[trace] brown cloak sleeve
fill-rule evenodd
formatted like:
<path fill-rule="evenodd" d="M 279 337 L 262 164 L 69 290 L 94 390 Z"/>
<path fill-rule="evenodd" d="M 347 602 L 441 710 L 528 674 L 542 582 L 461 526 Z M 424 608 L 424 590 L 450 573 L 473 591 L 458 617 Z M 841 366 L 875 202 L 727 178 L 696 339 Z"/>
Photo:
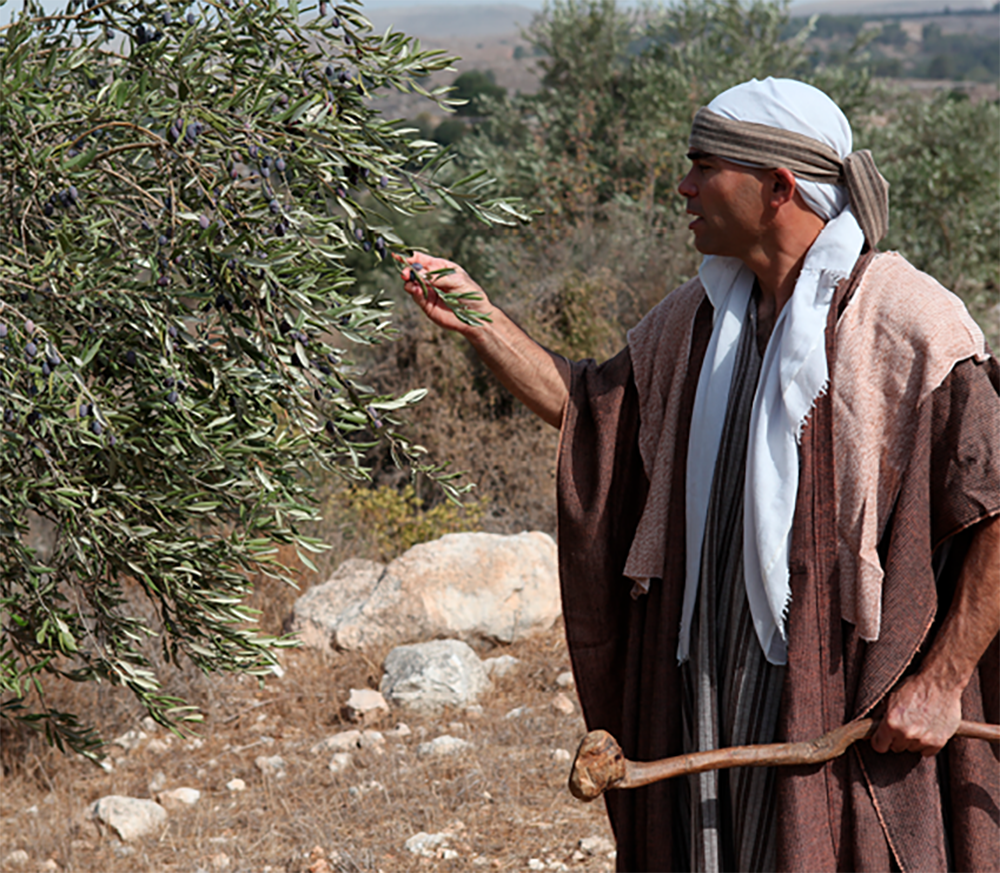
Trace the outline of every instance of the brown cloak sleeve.
<path fill-rule="evenodd" d="M 653 582 L 649 594 L 634 600 L 629 596 L 633 582 L 622 573 L 649 488 L 638 446 L 639 408 L 628 348 L 602 366 L 588 360 L 573 365 L 570 400 L 564 417 L 558 467 L 560 575 L 567 637 L 583 711 L 589 729 L 604 728 L 617 737 L 627 757 L 643 761 L 681 753 L 680 682 L 676 656 L 685 564 L 683 487 L 675 490 L 667 506 L 668 557 L 664 583 Z M 674 870 L 674 783 L 660 783 L 640 790 L 611 792 L 605 798 L 618 845 L 617 867 L 621 870 Z M 711 307 L 707 300 L 697 310 L 690 362 L 695 376 L 686 380 L 684 410 L 692 406 L 698 373 L 711 331 Z M 685 470 L 688 428 L 686 419 L 677 430 L 675 470 Z"/>
<path fill-rule="evenodd" d="M 921 435 L 881 549 L 886 575 L 882 638 L 876 643 L 862 642 L 840 618 L 832 487 L 834 458 L 829 401 L 821 397 L 803 434 L 801 476 L 790 566 L 793 597 L 789 620 L 789 664 L 777 739 L 804 740 L 873 710 L 908 668 L 914 669 L 936 620 L 944 611 L 967 544 L 961 534 L 982 518 L 1000 511 L 1000 478 L 997 467 L 998 366 L 992 358 L 986 364 L 960 363 L 921 415 Z M 602 366 L 588 360 L 574 365 L 558 460 L 559 560 L 567 637 L 587 727 L 609 729 L 630 759 L 650 760 L 680 753 L 680 686 L 676 652 L 685 563 L 683 476 L 679 476 L 666 505 L 667 558 L 662 580 L 654 580 L 647 596 L 631 599 L 632 581 L 621 574 L 650 488 L 638 449 L 638 400 L 628 348 Z M 783 768 L 779 773 L 779 870 L 884 870 L 993 869 L 996 865 L 1000 769 L 988 743 L 955 739 L 937 759 L 907 754 L 878 756 L 862 743 L 839 760 L 814 768 Z M 618 870 L 683 870 L 684 849 L 675 838 L 678 782 L 662 782 L 644 789 L 609 792 L 605 802 L 618 841 Z M 996 640 L 963 698 L 966 719 L 1000 721 Z M 706 301 L 695 314 L 683 409 L 690 411 L 711 326 L 711 307 Z M 688 420 L 678 427 L 674 470 L 686 470 Z"/>

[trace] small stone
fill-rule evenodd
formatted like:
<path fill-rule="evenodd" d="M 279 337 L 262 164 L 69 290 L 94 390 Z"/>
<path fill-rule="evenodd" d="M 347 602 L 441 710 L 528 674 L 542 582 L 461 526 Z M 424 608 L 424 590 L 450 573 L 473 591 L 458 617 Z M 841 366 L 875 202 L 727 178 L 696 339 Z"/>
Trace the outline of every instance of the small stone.
<path fill-rule="evenodd" d="M 231 866 L 233 860 L 226 853 L 222 852 L 211 855 L 208 860 L 213 870 L 220 871 L 228 870 Z"/>
<path fill-rule="evenodd" d="M 163 754 L 169 751 L 171 746 L 172 737 L 167 737 L 162 739 L 158 738 L 151 739 L 146 746 L 146 749 L 153 754 Z"/>
<path fill-rule="evenodd" d="M 383 695 L 373 689 L 351 689 L 349 698 L 343 709 L 345 717 L 351 722 L 365 725 L 376 723 L 389 713 L 389 707 Z"/>
<path fill-rule="evenodd" d="M 510 655 L 505 654 L 498 657 L 488 658 L 483 660 L 483 666 L 490 677 L 494 679 L 508 675 L 517 671 L 521 664 L 520 660 Z"/>
<path fill-rule="evenodd" d="M 286 765 L 283 759 L 279 755 L 273 756 L 258 756 L 255 760 L 255 764 L 264 776 L 279 779 L 284 778 L 286 774 Z"/>
<path fill-rule="evenodd" d="M 19 869 L 27 865 L 30 860 L 29 854 L 24 849 L 18 849 L 11 852 L 3 858 L 3 866 L 12 868 Z"/>
<path fill-rule="evenodd" d="M 246 790 L 246 783 L 241 778 L 235 778 L 226 783 L 226 788 L 231 792 L 241 792 Z"/>
<path fill-rule="evenodd" d="M 323 848 L 317 845 L 311 851 L 309 855 L 310 866 L 308 868 L 309 873 L 336 873 L 330 863 Z M 334 861 L 339 860 L 339 853 L 333 851 Z M 265 873 L 270 869 L 266 866 L 264 869 Z"/>
<path fill-rule="evenodd" d="M 429 742 L 419 744 L 416 749 L 417 754 L 424 757 L 433 756 L 447 756 L 461 753 L 472 748 L 472 743 L 462 739 L 448 735 L 442 735 Z"/>
<path fill-rule="evenodd" d="M 332 757 L 329 763 L 328 768 L 332 774 L 337 774 L 342 772 L 351 766 L 353 762 L 353 756 L 348 752 L 337 752 Z"/>
<path fill-rule="evenodd" d="M 481 719 L 484 715 L 484 710 L 482 706 L 478 704 L 473 704 L 466 707 L 464 711 L 467 718 L 472 719 Z"/>
<path fill-rule="evenodd" d="M 554 697 L 551 703 L 552 708 L 557 712 L 567 716 L 575 713 L 575 706 L 568 696 L 562 692 L 558 692 Z"/>
<path fill-rule="evenodd" d="M 564 671 L 557 676 L 555 681 L 557 686 L 564 689 L 568 689 L 575 688 L 575 679 L 573 673 L 570 671 Z"/>
<path fill-rule="evenodd" d="M 189 787 L 180 787 L 178 788 L 159 792 L 156 798 L 160 805 L 169 811 L 173 811 L 188 808 L 196 804 L 200 798 L 201 792 L 197 789 Z"/>
<path fill-rule="evenodd" d="M 120 736 L 113 740 L 111 744 L 118 746 L 127 752 L 131 751 L 138 747 L 143 741 L 147 739 L 147 734 L 143 731 L 135 729 L 128 731 Z M 89 414 L 90 410 L 84 413 L 81 406 L 81 416 Z"/>
<path fill-rule="evenodd" d="M 412 731 L 406 723 L 399 723 L 393 730 L 388 732 L 388 736 L 398 739 L 404 738 L 412 735 Z"/>
<path fill-rule="evenodd" d="M 353 750 L 361 747 L 361 731 L 352 729 L 334 734 L 315 744 L 310 751 L 314 755 L 332 751 L 341 752 Z"/>
<path fill-rule="evenodd" d="M 615 846 L 611 841 L 602 836 L 594 835 L 580 840 L 578 844 L 578 849 L 588 856 L 606 855 L 610 852 L 615 851 Z"/>
<path fill-rule="evenodd" d="M 377 781 L 373 780 L 361 784 L 357 786 L 353 786 L 348 789 L 349 796 L 356 799 L 374 791 L 385 791 L 384 785 Z"/>
<path fill-rule="evenodd" d="M 567 750 L 562 748 L 558 748 L 551 751 L 551 757 L 554 762 L 561 764 L 570 762 L 572 759 L 572 754 Z"/>
<path fill-rule="evenodd" d="M 505 714 L 504 718 L 508 720 L 514 720 L 523 717 L 528 711 L 528 707 L 522 705 L 512 709 Z"/>
<path fill-rule="evenodd" d="M 528 860 L 527 867 L 531 870 L 545 870 L 546 866 L 544 862 L 540 859 L 532 858 Z"/>
<path fill-rule="evenodd" d="M 405 849 L 415 855 L 428 858 L 439 858 L 439 851 L 443 859 L 443 851 L 447 849 L 447 844 L 451 837 L 449 833 L 441 833 L 429 834 L 425 832 L 419 832 L 406 840 L 404 844 Z"/>
<path fill-rule="evenodd" d="M 150 794 L 154 795 L 161 791 L 165 788 L 167 780 L 165 774 L 161 771 L 156 771 L 147 786 Z"/>
<path fill-rule="evenodd" d="M 39 868 L 40 873 L 54 873 L 60 869 L 59 864 L 54 859 L 50 858 L 45 861 Z"/>
<path fill-rule="evenodd" d="M 154 801 L 115 795 L 109 795 L 94 802 L 90 807 L 90 817 L 116 832 L 122 841 L 127 842 L 158 830 L 167 820 L 167 811 Z"/>

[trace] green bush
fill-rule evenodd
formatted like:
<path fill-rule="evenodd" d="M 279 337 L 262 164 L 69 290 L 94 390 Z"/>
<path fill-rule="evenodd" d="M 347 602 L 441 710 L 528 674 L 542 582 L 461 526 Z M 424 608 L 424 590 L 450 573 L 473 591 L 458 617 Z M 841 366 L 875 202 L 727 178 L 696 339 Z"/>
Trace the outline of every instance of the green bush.
<path fill-rule="evenodd" d="M 943 94 L 930 99 L 893 92 L 886 108 L 858 133 L 858 146 L 871 148 L 890 186 L 890 228 L 881 248 L 899 250 L 917 267 L 927 272 L 965 299 L 994 344 L 1000 339 L 994 311 L 1000 287 L 1000 137 L 1000 105 L 986 101 L 974 102 L 961 96 Z"/>
<path fill-rule="evenodd" d="M 437 539 L 446 534 L 480 530 L 485 508 L 481 500 L 467 501 L 461 504 L 443 501 L 428 507 L 418 497 L 413 484 L 408 483 L 400 490 L 388 485 L 373 487 L 357 484 L 338 491 L 325 503 L 324 514 L 328 524 L 332 523 L 343 529 L 345 544 L 354 556 L 387 562 L 416 544 Z"/>

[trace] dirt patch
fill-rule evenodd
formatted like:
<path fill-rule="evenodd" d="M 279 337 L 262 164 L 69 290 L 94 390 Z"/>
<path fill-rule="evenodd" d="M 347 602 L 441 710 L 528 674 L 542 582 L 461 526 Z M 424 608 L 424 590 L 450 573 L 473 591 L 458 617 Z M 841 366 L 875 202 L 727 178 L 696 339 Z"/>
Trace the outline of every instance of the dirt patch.
<path fill-rule="evenodd" d="M 580 851 L 580 841 L 592 837 L 611 838 L 602 803 L 581 804 L 567 791 L 568 759 L 585 731 L 578 703 L 570 716 L 552 706 L 562 689 L 555 680 L 569 665 L 562 624 L 542 636 L 481 655 L 511 654 L 522 662 L 516 674 L 498 678 L 479 712 L 453 711 L 434 718 L 413 717 L 396 709 L 378 728 L 386 735 L 385 749 L 363 748 L 352 753 L 352 763 L 340 773 L 330 772 L 331 753 L 311 753 L 314 744 L 347 727 L 339 711 L 351 688 L 377 687 L 383 651 L 367 655 L 295 651 L 284 657 L 285 675 L 259 683 L 246 677 L 191 677 L 185 693 L 206 710 L 206 721 L 197 738 L 182 739 L 144 726 L 127 699 L 104 688 L 57 688 L 61 704 L 80 712 L 101 714 L 108 739 L 135 729 L 147 734 L 132 751 L 110 746 L 111 772 L 51 750 L 32 734 L 4 736 L 0 813 L 0 861 L 23 849 L 30 859 L 21 869 L 122 873 L 140 871 L 292 873 L 339 871 L 486 870 L 610 870 L 615 865 L 605 846 L 592 854 Z M 162 833 L 128 845 L 95 833 L 80 815 L 91 802 L 110 793 L 143 798 L 177 787 L 196 787 L 202 795 L 193 807 L 173 811 Z M 473 749 L 452 757 L 429 758 L 417 755 L 416 746 L 445 733 L 470 741 Z M 264 774 L 255 762 L 259 756 L 282 758 L 284 775 Z M 422 842 L 423 855 L 406 848 L 407 840 L 420 833 L 445 837 Z M 409 736 L 396 736 L 399 721 L 409 726 Z M 242 779 L 244 791 L 226 787 Z"/>

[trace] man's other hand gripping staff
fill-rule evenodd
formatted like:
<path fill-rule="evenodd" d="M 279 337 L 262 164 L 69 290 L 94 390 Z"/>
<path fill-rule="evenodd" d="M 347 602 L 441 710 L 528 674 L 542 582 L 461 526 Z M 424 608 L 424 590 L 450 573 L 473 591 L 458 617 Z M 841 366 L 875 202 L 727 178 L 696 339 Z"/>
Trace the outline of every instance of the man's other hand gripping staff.
<path fill-rule="evenodd" d="M 953 602 L 924 659 L 919 672 L 903 681 L 889 697 L 881 723 L 870 741 L 877 752 L 920 752 L 926 756 L 937 754 L 953 735 L 962 717 L 962 695 L 987 647 L 1000 631 L 1000 516 L 980 522 L 963 564 Z"/>

